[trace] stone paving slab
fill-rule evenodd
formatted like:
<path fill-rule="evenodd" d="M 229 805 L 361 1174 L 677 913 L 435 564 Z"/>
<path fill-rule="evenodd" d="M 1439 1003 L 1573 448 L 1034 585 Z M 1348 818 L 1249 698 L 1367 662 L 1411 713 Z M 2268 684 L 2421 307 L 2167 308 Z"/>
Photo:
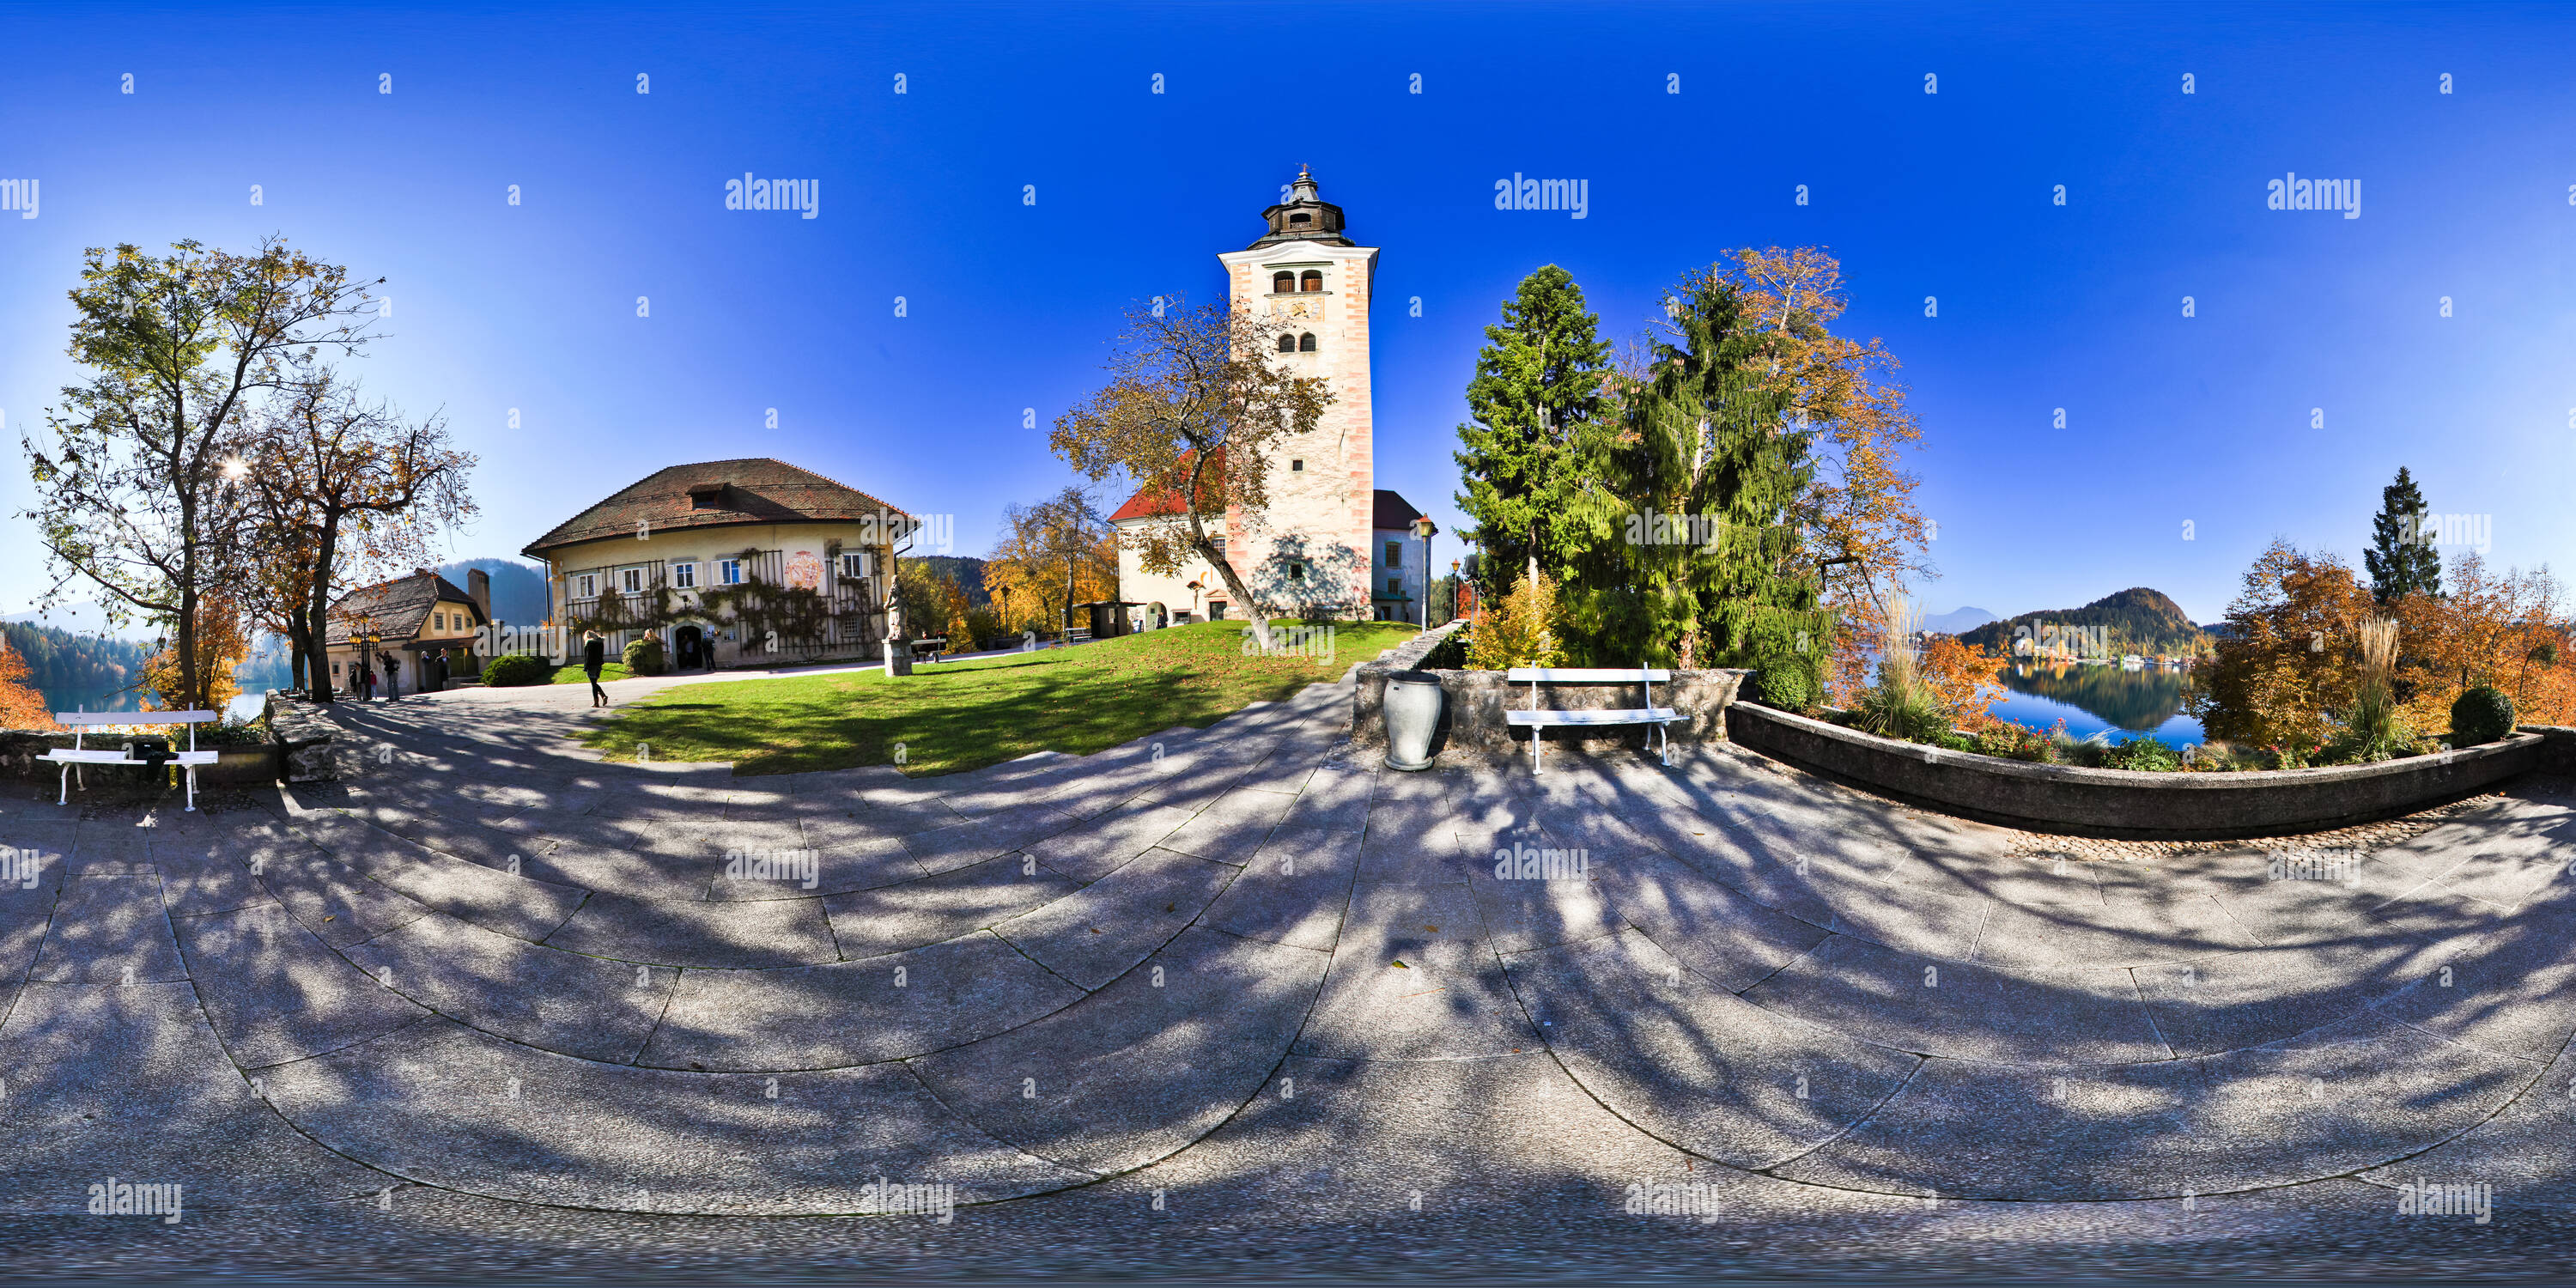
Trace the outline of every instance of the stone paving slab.
<path fill-rule="evenodd" d="M 80 875 L 67 881 L 30 980 L 63 984 L 138 984 L 178 980 L 186 977 L 163 903 L 157 875 L 147 867 L 136 875 Z"/>
<path fill-rule="evenodd" d="M 678 989 L 639 1062 L 658 1067 L 753 1071 L 833 1068 L 921 1055 L 1005 1032 L 1074 1003 L 1083 992 L 1030 961 L 990 932 L 977 931 L 950 941 L 862 960 L 796 969 L 747 971 L 691 970 L 682 973 Z"/>
<path fill-rule="evenodd" d="M 1611 868 L 1586 866 L 1585 874 L 1557 879 L 1498 878 L 1493 869 L 1473 874 L 1467 882 L 1494 951 L 1505 956 L 1533 949 L 1615 935 L 1620 926 L 1599 882 Z"/>
<path fill-rule="evenodd" d="M 707 888 L 709 900 L 727 901 L 824 896 L 881 888 L 916 881 L 928 873 L 898 837 L 878 834 L 873 826 L 846 819 L 806 818 L 802 820 L 802 848 L 814 852 L 816 885 L 809 890 L 801 885 L 735 879 L 720 872 Z"/>
<path fill-rule="evenodd" d="M 1869 1041 L 1922 1054 L 2009 1064 L 2056 1065 L 2118 1064 L 2172 1057 L 2127 971 L 2097 970 L 2026 974 L 1909 954 L 1838 934 L 1741 995 L 1760 1008 Z"/>
<path fill-rule="evenodd" d="M 404 1178 L 474 1193 L 547 1204 L 626 1211 L 750 1214 L 852 1213 L 862 1210 L 862 1188 L 881 1176 L 906 1183 L 957 1184 L 959 1201 L 985 1201 L 1061 1188 L 1090 1178 L 1010 1150 L 945 1109 L 900 1064 L 826 1073 L 716 1076 L 605 1065 L 543 1054 L 447 1023 L 432 1022 L 334 1055 L 268 1072 L 268 1097 L 289 1120 L 324 1144 Z"/>
<path fill-rule="evenodd" d="M 376 1189 L 385 1178 L 313 1144 L 266 1110 L 251 1085 L 224 1056 L 188 983 L 174 982 L 119 987 L 30 984 L 0 1031 L 0 1067 L 7 1068 L 7 1096 L 0 1103 L 0 1212 L 86 1214 L 90 1186 L 110 1181 L 181 1185 L 181 1222 L 194 1210 L 343 1200 Z"/>
<path fill-rule="evenodd" d="M 1006 855 L 981 864 L 909 882 L 828 896 L 822 902 L 841 957 L 848 960 L 876 957 L 957 938 L 1062 898 L 1079 888 L 1077 882 L 1047 867 L 1032 865 L 1029 856 Z"/>
<path fill-rule="evenodd" d="M 319 848 L 299 848 L 262 854 L 254 876 L 266 894 L 334 948 L 343 948 L 433 914 L 430 909 L 341 864 Z"/>
<path fill-rule="evenodd" d="M 1296 1047 L 1300 1055 L 1386 1059 L 1436 1059 L 1488 1057 L 1537 1047 L 1539 1037 L 1510 991 L 1471 891 L 1464 885 L 1374 885 L 1363 882 L 1355 887 L 1325 985 Z"/>
<path fill-rule="evenodd" d="M 1831 933 L 1824 928 L 1770 910 L 1729 887 L 1706 880 L 1671 858 L 1659 857 L 1648 864 L 1626 865 L 1602 874 L 1599 884 L 1612 914 L 1644 933 L 1687 970 L 1726 992 L 1741 993 L 1822 942 Z"/>
<path fill-rule="evenodd" d="M 1366 827 L 1377 779 L 1375 775 L 1345 768 L 1326 768 L 1314 770 L 1303 792 L 1280 820 L 1280 825 L 1357 831 Z"/>
<path fill-rule="evenodd" d="M 428 908 L 513 937 L 542 942 L 580 908 L 589 894 L 581 889 L 496 870 L 426 848 L 410 840 L 351 820 L 344 826 L 320 828 L 307 819 L 303 832 L 347 867 Z"/>
<path fill-rule="evenodd" d="M 1284 827 L 1275 830 L 1242 871 L 1208 907 L 1201 920 L 1201 925 L 1243 937 L 1330 953 L 1338 938 L 1358 864 L 1361 835 L 1340 830 Z"/>
<path fill-rule="evenodd" d="M 974 865 L 1005 854 L 1016 852 L 1082 824 L 1082 820 L 1040 802 L 1013 806 L 968 821 L 906 836 L 903 843 L 925 870 L 936 873 Z"/>
<path fill-rule="evenodd" d="M 1123 805 L 1090 818 L 1061 833 L 1031 842 L 1024 851 L 1049 869 L 1084 885 L 1099 880 L 1149 851 L 1191 819 L 1186 811 L 1144 802 Z"/>
<path fill-rule="evenodd" d="M 437 914 L 429 914 L 379 937 L 343 950 L 350 961 L 369 976 L 416 1003 L 481 1030 L 543 1049 L 618 1064 L 633 1060 L 659 1020 L 680 972 L 672 968 L 611 961 L 533 944 Z"/>
<path fill-rule="evenodd" d="M 1189 854 L 1208 860 L 1240 866 L 1268 839 L 1294 801 L 1272 793 L 1238 787 L 1206 806 L 1181 827 L 1159 842 L 1162 848 Z"/>
<path fill-rule="evenodd" d="M 2158 1032 L 2179 1056 L 2205 1055 L 2282 1040 L 2340 1021 L 2441 967 L 2474 940 L 2425 942 L 2402 939 L 2369 939 L 2250 950 L 2179 965 L 2137 967 L 2130 971 L 2152 1014 Z"/>
<path fill-rule="evenodd" d="M 1147 965 L 1062 1011 L 1002 1035 L 910 1062 L 942 1102 L 1004 1142 L 1061 1165 L 1101 1174 L 1137 1167 L 1181 1150 L 1263 1091 L 1313 1001 L 1326 961 L 1324 954 L 1194 929 L 1167 947 Z"/>
<path fill-rule="evenodd" d="M 642 900 L 620 895 L 593 893 L 543 943 L 551 947 L 602 958 L 685 967 L 750 968 L 804 965 L 837 960 L 839 955 L 819 897 L 727 902 Z"/>
<path fill-rule="evenodd" d="M 1707 983 L 1637 931 L 1505 957 L 1512 984 L 1572 1076 L 1612 1111 L 1694 1154 L 1745 1169 L 1767 1167 L 1804 1153 L 1860 1122 L 1903 1086 L 1922 1058 L 1771 1014 Z"/>
<path fill-rule="evenodd" d="M 1157 848 L 1075 893 L 998 924 L 993 931 L 1034 960 L 1084 989 L 1098 989 L 1132 968 L 1184 930 L 1239 873 L 1235 867 Z"/>
<path fill-rule="evenodd" d="M 2547 1061 L 2564 1049 L 2576 1027 L 2576 938 L 2576 910 L 2554 910 L 2550 915 L 2527 916 L 2500 924 L 2458 955 L 2375 1005 L 2372 1013 L 2490 1053 L 2532 1061 Z M 2576 1093 L 2569 1094 L 2570 1108 L 2576 1108 Z"/>
<path fill-rule="evenodd" d="M 254 1069 L 338 1050 L 426 1018 L 431 1013 L 364 974 L 274 904 L 181 919 L 174 923 L 183 957 L 215 1032 L 235 1064 Z"/>
<path fill-rule="evenodd" d="M 2177 1061 L 2053 1072 L 1933 1060 L 1907 1089 L 1861 1128 L 1777 1173 L 1817 1183 L 1954 1196 L 2089 1201 L 2218 1193 L 2339 1175 L 2415 1153 L 2481 1122 L 2532 1080 L 2533 1066 L 2482 1054 L 2401 1026 L 2362 1024 L 2204 1061 Z"/>
<path fill-rule="evenodd" d="M 0 916 L 50 916 L 70 867 L 69 859 L 77 834 L 76 822 L 22 820 L 13 817 L 0 827 L 0 845 L 9 849 L 10 872 L 16 879 L 0 881 Z"/>

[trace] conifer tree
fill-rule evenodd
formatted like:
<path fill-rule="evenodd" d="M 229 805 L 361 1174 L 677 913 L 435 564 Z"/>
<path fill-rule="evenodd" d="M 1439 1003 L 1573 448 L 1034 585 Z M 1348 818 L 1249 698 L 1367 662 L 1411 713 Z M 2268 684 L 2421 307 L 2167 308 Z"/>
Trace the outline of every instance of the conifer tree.
<path fill-rule="evenodd" d="M 2364 554 L 2365 569 L 2372 583 L 2374 598 L 2383 606 L 2406 594 L 2441 595 L 2441 561 L 2426 528 L 2427 507 L 2407 468 L 2401 466 L 2394 483 L 2383 489 L 2383 506 L 2373 520 L 2371 547 Z"/>
<path fill-rule="evenodd" d="M 1495 602 L 1520 580 L 1533 552 L 1545 573 L 1561 580 L 1589 541 L 1567 520 L 1571 495 L 1580 485 L 1575 466 L 1584 436 L 1600 431 L 1602 388 L 1610 346 L 1597 337 L 1598 321 L 1569 272 L 1550 264 L 1531 273 L 1503 306 L 1501 323 L 1490 327 L 1466 393 L 1472 421 L 1457 428 L 1465 450 L 1455 454 L 1468 490 L 1456 500 L 1474 525 L 1460 535 L 1480 549 L 1478 590 Z"/>
<path fill-rule="evenodd" d="M 1814 477 L 1808 431 L 1790 422 L 1790 393 L 1774 375 L 1739 289 L 1716 272 L 1695 273 L 1667 297 L 1670 337 L 1656 344 L 1643 377 L 1622 391 L 1620 433 L 1598 436 L 1577 472 L 1582 484 L 1570 508 L 1577 529 L 1594 539 L 1576 563 L 1564 606 L 1571 643 L 1594 665 L 1649 661 L 1691 666 L 1798 666 L 1812 675 L 1818 644 L 1829 636 L 1817 585 L 1798 559 L 1799 529 L 1790 508 Z"/>

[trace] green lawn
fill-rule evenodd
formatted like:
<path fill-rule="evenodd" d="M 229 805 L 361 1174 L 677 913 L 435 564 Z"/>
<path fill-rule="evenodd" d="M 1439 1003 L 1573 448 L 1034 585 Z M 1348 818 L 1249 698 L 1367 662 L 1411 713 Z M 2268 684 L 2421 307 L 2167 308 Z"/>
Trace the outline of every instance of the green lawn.
<path fill-rule="evenodd" d="M 580 664 L 563 666 L 555 673 L 552 684 L 585 684 L 589 681 L 586 672 Z M 621 662 L 608 662 L 603 664 L 600 678 L 603 682 L 631 678 L 632 672 Z"/>
<path fill-rule="evenodd" d="M 1335 623 L 1331 656 L 1245 657 L 1241 622 L 1210 622 L 1017 656 L 921 666 L 912 676 L 889 679 L 878 671 L 695 684 L 669 689 L 624 707 L 581 740 L 614 760 L 633 760 L 640 741 L 657 761 L 731 761 L 741 775 L 786 773 L 894 763 L 897 743 L 905 747 L 905 772 L 918 776 L 959 772 L 1046 750 L 1085 755 L 1176 725 L 1204 727 L 1254 701 L 1285 699 L 1311 683 L 1327 682 L 1417 633 L 1404 623 Z"/>

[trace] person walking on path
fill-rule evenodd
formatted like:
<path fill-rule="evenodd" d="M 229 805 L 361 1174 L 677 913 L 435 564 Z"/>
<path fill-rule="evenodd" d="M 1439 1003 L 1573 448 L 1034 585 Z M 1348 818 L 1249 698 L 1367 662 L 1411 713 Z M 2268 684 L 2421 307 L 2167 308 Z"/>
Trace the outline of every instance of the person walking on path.
<path fill-rule="evenodd" d="M 584 631 L 583 666 L 590 683 L 594 707 L 604 707 L 610 704 L 599 682 L 604 664 L 605 644 L 596 631 Z"/>
<path fill-rule="evenodd" d="M 384 653 L 380 655 L 384 670 L 387 702 L 398 700 L 400 679 L 398 661 L 392 653 Z"/>

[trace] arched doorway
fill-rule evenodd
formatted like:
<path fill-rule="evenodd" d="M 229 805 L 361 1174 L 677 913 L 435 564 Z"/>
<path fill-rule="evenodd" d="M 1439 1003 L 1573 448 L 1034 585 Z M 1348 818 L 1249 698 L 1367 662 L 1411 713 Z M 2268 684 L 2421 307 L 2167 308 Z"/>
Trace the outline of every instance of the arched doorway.
<path fill-rule="evenodd" d="M 699 627 L 693 624 L 678 627 L 674 637 L 674 664 L 676 669 L 683 670 L 697 669 L 707 665 L 704 636 Z"/>

